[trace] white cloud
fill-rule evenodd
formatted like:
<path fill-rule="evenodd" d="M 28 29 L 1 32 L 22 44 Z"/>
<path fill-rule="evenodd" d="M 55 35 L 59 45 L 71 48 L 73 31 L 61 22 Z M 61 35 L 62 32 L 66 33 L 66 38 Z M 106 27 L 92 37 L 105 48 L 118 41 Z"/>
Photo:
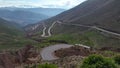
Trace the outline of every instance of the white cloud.
<path fill-rule="evenodd" d="M 29 5 L 37 7 L 43 7 L 56 8 L 65 8 L 66 9 L 71 8 L 79 4 L 84 1 L 86 0 L 0 0 L 0 6 L 16 6 L 25 5 Z"/>

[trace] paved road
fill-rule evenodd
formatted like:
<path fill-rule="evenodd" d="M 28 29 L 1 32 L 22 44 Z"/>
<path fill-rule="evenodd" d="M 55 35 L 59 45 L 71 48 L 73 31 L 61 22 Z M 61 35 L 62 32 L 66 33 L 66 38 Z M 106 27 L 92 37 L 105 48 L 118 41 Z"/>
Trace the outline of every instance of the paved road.
<path fill-rule="evenodd" d="M 93 28 L 101 31 L 104 32 L 114 35 L 119 36 L 120 38 L 120 34 L 118 33 L 112 32 L 98 27 L 93 27 Z"/>
<path fill-rule="evenodd" d="M 54 60 L 59 58 L 54 55 L 54 51 L 58 50 L 62 48 L 68 48 L 74 45 L 62 44 L 57 44 L 55 45 L 46 47 L 42 49 L 40 53 L 42 57 L 43 60 Z"/>
<path fill-rule="evenodd" d="M 51 30 L 57 22 L 53 22 L 52 24 L 48 29 L 48 31 L 47 29 L 45 25 L 44 23 L 43 26 L 44 27 L 42 33 L 41 37 L 48 37 L 52 36 Z M 47 36 L 46 34 L 46 30 L 47 30 L 48 34 Z"/>
<path fill-rule="evenodd" d="M 43 23 L 43 28 L 44 26 L 43 31 L 43 32 L 41 36 L 41 37 L 45 37 L 46 33 L 45 34 L 46 29 L 47 29 L 45 25 Z"/>
<path fill-rule="evenodd" d="M 66 25 L 71 25 L 81 27 L 92 28 L 106 33 L 118 36 L 120 37 L 120 34 L 118 33 L 117 33 L 103 29 L 95 26 L 90 26 L 78 24 L 70 24 L 64 23 L 60 21 L 57 21 L 53 22 L 51 26 L 49 28 L 47 32 L 48 32 L 48 36 L 45 36 L 46 32 L 45 34 L 46 27 L 44 25 L 43 34 L 40 36 L 45 37 L 49 37 L 53 34 L 51 34 L 51 30 L 54 26 L 56 23 Z"/>
<path fill-rule="evenodd" d="M 53 35 L 51 34 L 51 30 L 57 22 L 53 22 L 51 26 L 49 27 L 48 32 L 48 36 L 49 36 Z"/>

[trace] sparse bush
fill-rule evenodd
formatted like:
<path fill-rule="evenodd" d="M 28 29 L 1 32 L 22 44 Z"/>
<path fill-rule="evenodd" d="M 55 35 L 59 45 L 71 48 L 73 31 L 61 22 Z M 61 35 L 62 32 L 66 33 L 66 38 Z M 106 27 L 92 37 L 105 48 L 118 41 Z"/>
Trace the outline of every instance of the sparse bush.
<path fill-rule="evenodd" d="M 120 55 L 116 55 L 114 58 L 115 63 L 119 65 L 120 65 Z"/>
<path fill-rule="evenodd" d="M 80 68 L 117 68 L 116 64 L 110 59 L 104 57 L 99 55 L 92 55 L 90 56 L 83 61 L 83 63 Z"/>

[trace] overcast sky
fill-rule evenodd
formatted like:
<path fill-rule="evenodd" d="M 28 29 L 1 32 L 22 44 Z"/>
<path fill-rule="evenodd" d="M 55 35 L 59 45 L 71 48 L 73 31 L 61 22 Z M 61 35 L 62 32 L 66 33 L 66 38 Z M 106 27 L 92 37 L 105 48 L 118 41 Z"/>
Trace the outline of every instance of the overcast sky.
<path fill-rule="evenodd" d="M 33 7 L 39 7 L 52 8 L 61 8 L 68 9 L 73 7 L 83 2 L 84 1 L 86 0 L 0 0 L 0 7 L 5 7 L 12 6 L 19 7 L 17 6 L 21 7 L 25 6 L 28 7 L 26 6 Z"/>

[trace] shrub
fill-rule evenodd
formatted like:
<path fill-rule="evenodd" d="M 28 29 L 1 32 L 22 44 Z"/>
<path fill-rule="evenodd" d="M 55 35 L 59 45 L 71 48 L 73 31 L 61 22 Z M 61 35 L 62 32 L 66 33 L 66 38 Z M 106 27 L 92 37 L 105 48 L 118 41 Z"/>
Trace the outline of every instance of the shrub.
<path fill-rule="evenodd" d="M 99 55 L 92 55 L 88 57 L 89 58 L 84 59 L 83 64 L 82 62 L 81 68 L 117 68 L 117 67 L 113 61 L 112 60 Z"/>
<path fill-rule="evenodd" d="M 120 65 L 120 55 L 116 55 L 114 58 L 115 63 Z"/>
<path fill-rule="evenodd" d="M 47 64 L 42 64 L 38 65 L 38 68 L 59 68 L 54 64 L 49 64 L 45 63 Z"/>

